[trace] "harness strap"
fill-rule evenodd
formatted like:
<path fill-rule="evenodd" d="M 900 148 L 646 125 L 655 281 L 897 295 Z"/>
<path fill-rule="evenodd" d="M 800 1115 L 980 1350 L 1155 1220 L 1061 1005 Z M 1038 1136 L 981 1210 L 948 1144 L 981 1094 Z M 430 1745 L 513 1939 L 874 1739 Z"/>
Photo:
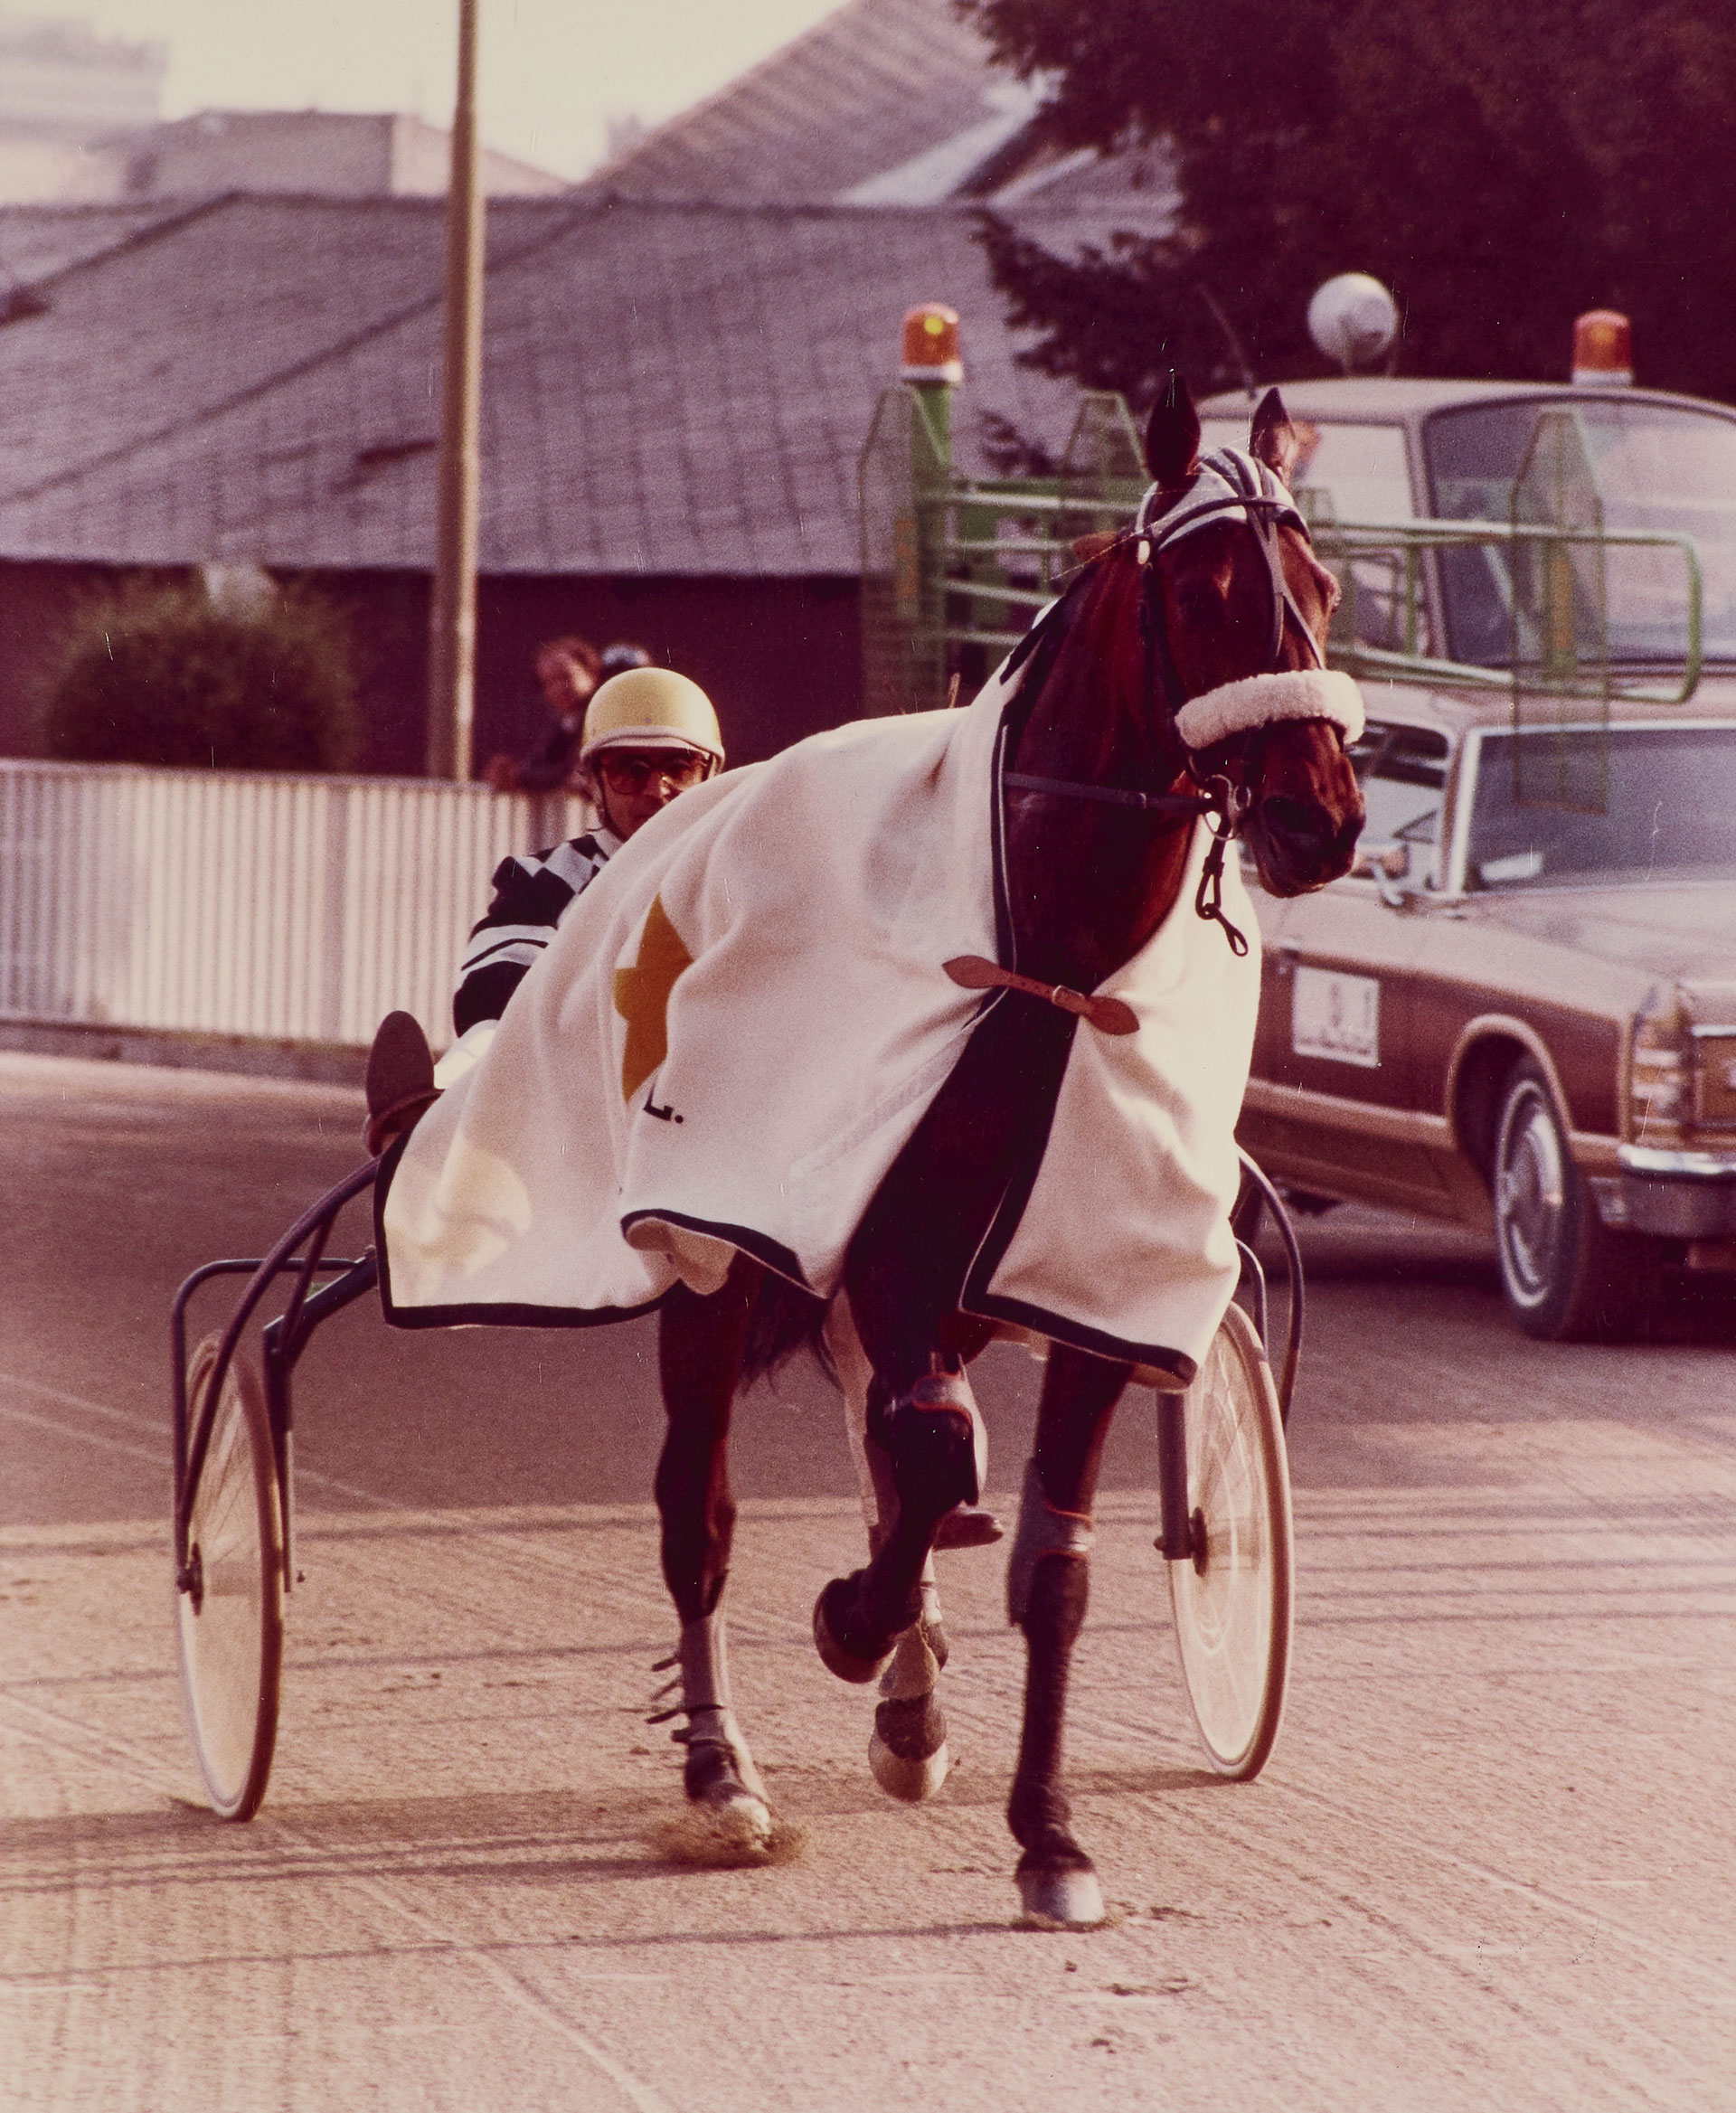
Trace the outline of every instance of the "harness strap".
<path fill-rule="evenodd" d="M 1197 816 L 1215 811 L 1216 802 L 1206 795 L 1157 794 L 1009 772 L 1003 775 L 1003 785 L 1014 790 L 1040 793 L 1128 807 L 1148 813 Z"/>
<path fill-rule="evenodd" d="M 1231 831 L 1213 829 L 1212 841 L 1203 868 L 1195 901 L 1196 915 L 1203 920 L 1219 923 L 1233 955 L 1240 959 L 1249 954 L 1249 942 L 1241 931 L 1229 920 L 1222 908 L 1222 891 L 1226 846 L 1230 840 Z"/>

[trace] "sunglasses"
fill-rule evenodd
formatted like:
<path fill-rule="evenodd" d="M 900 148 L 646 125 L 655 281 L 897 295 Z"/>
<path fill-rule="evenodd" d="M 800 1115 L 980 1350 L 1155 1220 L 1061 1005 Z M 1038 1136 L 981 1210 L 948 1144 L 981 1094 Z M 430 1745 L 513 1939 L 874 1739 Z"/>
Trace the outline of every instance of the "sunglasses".
<path fill-rule="evenodd" d="M 709 775 L 710 758 L 692 750 L 637 753 L 630 751 L 605 751 L 595 759 L 598 771 L 610 790 L 626 796 L 642 791 L 654 778 L 665 779 L 678 792 L 694 788 Z"/>

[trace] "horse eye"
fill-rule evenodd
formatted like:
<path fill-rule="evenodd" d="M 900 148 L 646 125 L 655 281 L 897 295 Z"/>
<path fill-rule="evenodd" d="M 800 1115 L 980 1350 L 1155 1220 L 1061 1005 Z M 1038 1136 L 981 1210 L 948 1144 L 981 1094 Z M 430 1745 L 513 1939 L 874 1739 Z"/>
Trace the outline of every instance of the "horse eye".
<path fill-rule="evenodd" d="M 1191 624 L 1208 624 L 1221 612 L 1226 599 L 1222 584 L 1211 576 L 1194 575 L 1178 583 L 1175 590 L 1178 608 L 1184 620 Z"/>

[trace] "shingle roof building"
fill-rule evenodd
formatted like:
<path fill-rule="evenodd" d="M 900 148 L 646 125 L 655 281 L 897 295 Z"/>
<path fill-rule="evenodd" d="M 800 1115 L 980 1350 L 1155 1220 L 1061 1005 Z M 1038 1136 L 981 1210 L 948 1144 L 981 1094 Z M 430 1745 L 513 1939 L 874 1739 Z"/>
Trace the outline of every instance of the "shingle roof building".
<path fill-rule="evenodd" d="M 141 204 L 47 204 L 0 205 L 0 281 L 14 290 L 111 249 L 177 210 L 159 202 Z"/>
<path fill-rule="evenodd" d="M 234 198 L 211 201 L 149 220 L 117 244 L 33 284 L 37 311 L 0 330 L 0 481 L 10 524 L 0 552 L 36 551 L 39 503 L 98 464 L 123 457 L 150 433 L 183 434 L 221 402 L 273 382 L 438 288 L 442 205 L 412 201 L 354 203 Z M 132 561 L 111 540 L 109 555 Z"/>
<path fill-rule="evenodd" d="M 259 193 L 360 196 L 444 194 L 451 151 L 449 132 L 410 114 L 307 110 L 204 110 L 189 117 L 115 135 L 101 146 L 118 171 L 122 196 L 186 199 L 239 188 Z M 480 150 L 480 181 L 489 196 L 556 193 L 570 188 L 562 178 L 522 159 L 483 146 Z"/>
<path fill-rule="evenodd" d="M 967 211 L 686 205 L 596 198 L 502 203 L 490 209 L 484 391 L 482 569 L 488 573 L 850 576 L 857 570 L 854 467 L 876 393 L 892 375 L 901 315 L 917 298 L 947 299 L 965 315 L 967 382 L 958 428 L 960 460 L 980 462 L 980 414 L 989 410 L 1054 444 L 1071 421 L 1072 391 L 1017 365 Z M 279 568 L 427 568 L 432 556 L 442 216 L 438 203 L 230 198 L 158 223 L 39 287 L 45 311 L 0 329 L 0 556 L 147 564 L 250 561 Z"/>
<path fill-rule="evenodd" d="M 913 206 L 971 198 L 1021 218 L 1040 207 L 1057 247 L 1104 241 L 1117 229 L 1159 236 L 1173 229 L 1178 203 L 1173 161 L 1159 148 L 1101 156 L 1090 150 L 1058 156 L 1033 126 L 1039 93 L 993 63 L 986 41 L 943 0 L 847 0 L 816 26 L 700 103 L 672 118 L 590 179 L 589 187 L 626 196 L 687 200 Z"/>
<path fill-rule="evenodd" d="M 947 299 L 965 316 L 967 382 L 958 410 L 958 455 L 974 468 L 989 417 L 1053 448 L 1071 422 L 1071 391 L 1023 367 L 974 236 L 973 188 L 1054 246 L 1171 204 L 1162 165 L 1047 157 L 1021 144 L 1033 99 L 988 64 L 986 46 L 943 0 L 849 0 L 811 32 L 647 138 L 597 182 L 548 199 L 496 199 L 488 210 L 482 565 L 490 573 L 851 577 L 857 568 L 854 469 L 876 392 L 892 377 L 898 318 L 916 299 Z M 16 282 L 0 294 L 0 557 L 139 564 L 250 561 L 281 567 L 426 569 L 431 562 L 443 205 L 438 199 L 228 195 L 177 208 L 0 210 L 0 258 Z"/>
<path fill-rule="evenodd" d="M 849 0 L 809 34 L 644 141 L 597 180 L 554 196 L 495 198 L 487 212 L 477 682 L 478 750 L 524 748 L 541 722 L 530 667 L 536 640 L 570 631 L 639 639 L 718 698 L 739 760 L 861 710 L 856 467 L 878 393 L 895 376 L 900 318 L 916 301 L 945 300 L 963 316 L 966 382 L 953 410 L 955 458 L 980 470 L 997 424 L 1057 450 L 1075 416 L 1074 390 L 1023 366 L 975 231 L 985 203 L 1053 248 L 1171 222 L 1175 190 L 1163 157 L 1053 156 L 1031 130 L 1032 98 L 1001 74 L 944 0 Z M 369 769 L 414 770 L 422 754 L 428 585 L 434 548 L 444 206 L 440 198 L 232 194 L 171 207 L 0 210 L 0 748 L 29 753 L 52 655 L 88 594 L 130 570 L 251 564 L 307 578 L 354 612 L 365 644 Z"/>
<path fill-rule="evenodd" d="M 592 179 L 593 184 L 639 198 L 750 202 L 833 201 L 972 129 L 1010 117 L 1015 126 L 1028 114 L 1031 99 L 1004 77 L 994 76 L 982 38 L 953 14 L 947 0 L 850 0 L 821 23 L 708 98 L 663 125 Z M 959 186 L 954 184 L 901 203 L 931 203 Z"/>

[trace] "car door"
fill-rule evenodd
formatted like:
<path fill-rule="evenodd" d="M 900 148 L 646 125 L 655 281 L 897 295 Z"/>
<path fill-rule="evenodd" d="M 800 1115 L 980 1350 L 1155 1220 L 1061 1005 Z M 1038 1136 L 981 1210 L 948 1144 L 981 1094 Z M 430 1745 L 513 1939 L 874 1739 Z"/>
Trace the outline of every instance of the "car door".
<path fill-rule="evenodd" d="M 1282 902 L 1259 898 L 1264 946 L 1260 1023 L 1241 1135 L 1251 1152 L 1295 1186 L 1449 1215 L 1456 1210 L 1439 1169 L 1439 1118 L 1423 1108 L 1414 1041 L 1418 968 L 1429 920 L 1406 907 L 1435 882 L 1449 743 L 1439 728 L 1372 721 L 1354 752 L 1369 811 L 1355 873 L 1316 894 Z"/>

